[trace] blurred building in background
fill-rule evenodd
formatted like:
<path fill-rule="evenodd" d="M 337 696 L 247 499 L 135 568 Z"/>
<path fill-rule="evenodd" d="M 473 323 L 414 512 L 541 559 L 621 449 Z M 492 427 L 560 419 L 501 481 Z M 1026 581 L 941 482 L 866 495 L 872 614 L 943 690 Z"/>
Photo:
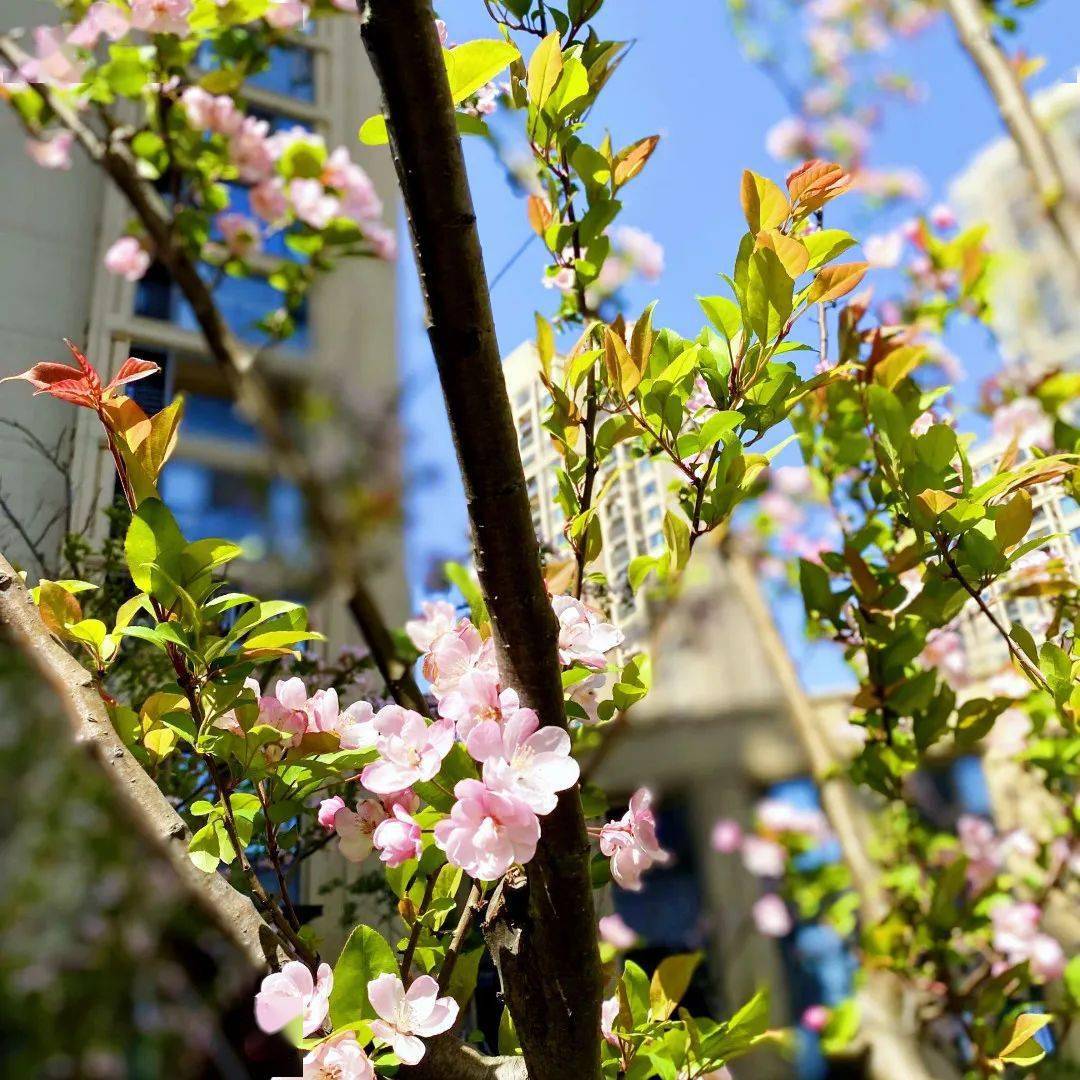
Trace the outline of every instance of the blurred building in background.
<path fill-rule="evenodd" d="M 1036 371 L 1080 366 L 1080 282 L 1074 281 L 1067 260 L 1061 256 L 1060 243 L 1039 203 L 1029 175 L 1011 138 L 1003 136 L 981 151 L 950 187 L 950 199 L 965 224 L 988 223 L 990 244 L 998 258 L 993 296 L 993 326 L 1006 364 L 1027 366 Z M 1061 83 L 1035 96 L 1034 107 L 1049 134 L 1062 167 L 1074 190 L 1080 192 L 1080 83 Z"/>
<path fill-rule="evenodd" d="M 234 408 L 223 372 L 209 360 L 193 312 L 158 263 L 135 285 L 103 270 L 102 255 L 133 215 L 125 200 L 77 150 L 71 171 L 44 172 L 24 154 L 25 137 L 8 110 L 2 110 L 0 128 L 4 167 L 0 181 L 0 245 L 10 254 L 0 271 L 0 376 L 15 373 L 42 359 L 69 360 L 61 338 L 72 338 L 107 376 L 130 354 L 158 362 L 162 373 L 132 385 L 130 393 L 153 413 L 182 391 L 186 399 L 182 438 L 161 482 L 162 493 L 189 539 L 222 534 L 245 545 L 245 583 L 316 601 L 309 572 L 303 503 L 298 490 L 277 475 L 260 433 Z M 114 497 L 113 466 L 94 416 L 46 398 L 33 402 L 33 431 L 43 443 L 71 460 L 68 478 L 16 426 L 31 416 L 26 394 L 10 386 L 0 396 L 0 444 L 5 464 L 0 483 L 0 538 L 6 554 L 36 571 L 34 552 L 54 560 L 66 528 L 100 541 L 108 527 L 101 511 Z M 288 400 L 321 393 L 347 409 L 347 384 L 361 382 L 363 395 L 391 417 L 397 389 L 394 267 L 378 260 L 346 260 L 320 282 L 296 317 L 296 335 L 259 354 L 258 362 Z M 244 90 L 251 110 L 276 130 L 297 126 L 321 132 L 330 145 L 355 145 L 355 119 L 377 99 L 377 88 L 351 19 L 323 19 L 274 50 L 270 67 L 251 78 Z M 256 348 L 268 340 L 259 322 L 281 306 L 282 295 L 266 280 L 280 260 L 291 257 L 280 237 L 270 237 L 249 278 L 233 278 L 205 267 L 216 299 L 233 333 Z M 379 551 L 377 587 L 395 620 L 404 616 L 406 600 L 399 531 L 395 528 Z M 336 644 L 351 640 L 346 614 L 339 604 L 317 607 L 316 620 Z M 388 155 L 374 153 L 361 161 L 389 203 L 397 185 Z M 40 6 L 28 0 L 12 0 L 0 15 L 0 31 L 30 24 L 41 17 Z M 391 440 L 385 440 L 380 468 L 389 476 L 400 472 Z M 233 207 L 244 209 L 247 191 L 234 185 Z"/>
<path fill-rule="evenodd" d="M 158 362 L 162 373 L 131 385 L 130 394 L 151 414 L 182 392 L 186 399 L 180 442 L 159 486 L 188 539 L 222 535 L 243 544 L 246 553 L 230 577 L 257 594 L 289 597 L 310 604 L 312 623 L 328 635 L 327 655 L 358 640 L 342 596 L 327 594 L 316 577 L 305 535 L 305 509 L 299 492 L 277 474 L 261 434 L 234 408 L 223 372 L 208 357 L 194 314 L 167 273 L 157 264 L 135 285 L 105 271 L 101 262 L 109 245 L 124 232 L 132 215 L 125 200 L 77 150 L 71 171 L 43 171 L 24 153 L 25 136 L 8 109 L 0 109 L 0 250 L 0 376 L 14 374 L 41 360 L 71 361 L 61 339 L 75 340 L 107 378 L 129 354 Z M 0 387 L 0 551 L 35 575 L 54 566 L 66 532 L 77 532 L 98 545 L 109 531 L 105 510 L 116 493 L 113 465 L 95 415 L 43 396 L 30 404 L 27 386 Z M 393 263 L 352 258 L 321 279 L 296 319 L 296 333 L 287 342 L 259 353 L 258 362 L 287 399 L 343 413 L 352 439 L 362 438 L 368 423 L 393 424 L 397 397 L 396 282 Z M 322 133 L 329 144 L 356 147 L 356 118 L 372 112 L 379 93 L 353 20 L 344 17 L 320 20 L 274 51 L 269 68 L 250 79 L 244 91 L 251 110 L 277 130 L 299 126 Z M 267 340 L 258 323 L 282 304 L 266 278 L 289 253 L 280 238 L 271 238 L 254 262 L 259 275 L 235 279 L 205 267 L 216 299 L 233 333 L 256 348 Z M 364 544 L 371 566 L 370 585 L 393 625 L 405 620 L 407 608 L 400 516 L 389 514 Z M 324 905 L 320 882 L 357 871 L 330 850 L 304 864 L 303 899 Z M 386 202 L 392 221 L 396 180 L 389 155 L 376 151 L 359 158 Z M 29 0 L 7 0 L 0 15 L 0 32 L 41 20 L 44 6 Z M 400 472 L 395 433 L 376 432 L 378 460 L 372 479 L 396 478 Z M 233 206 L 245 209 L 247 192 L 236 185 Z M 336 915 L 327 911 L 326 932 L 335 941 Z"/>

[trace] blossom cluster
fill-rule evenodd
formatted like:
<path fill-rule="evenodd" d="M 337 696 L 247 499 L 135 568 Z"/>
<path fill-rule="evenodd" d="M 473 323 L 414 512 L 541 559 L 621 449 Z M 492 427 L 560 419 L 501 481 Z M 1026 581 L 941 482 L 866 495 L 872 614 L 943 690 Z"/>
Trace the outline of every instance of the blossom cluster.
<path fill-rule="evenodd" d="M 422 667 L 435 701 L 435 717 L 430 721 L 419 713 L 392 703 L 377 709 L 364 700 L 342 709 L 335 689 L 321 689 L 310 695 L 303 681 L 296 677 L 277 681 L 272 693 L 264 694 L 252 679 L 248 684 L 259 705 L 259 722 L 284 733 L 286 750 L 301 747 L 306 736 L 333 735 L 342 750 L 373 751 L 375 756 L 359 773 L 360 784 L 377 798 L 363 798 L 351 809 L 340 795 L 325 799 L 318 808 L 319 823 L 337 834 L 342 855 L 360 863 L 375 849 L 389 866 L 398 866 L 422 854 L 424 831 L 416 816 L 421 801 L 414 787 L 437 781 L 444 762 L 456 743 L 465 748 L 477 775 L 457 780 L 451 810 L 433 824 L 432 838 L 450 862 L 478 880 L 492 881 L 533 858 L 540 835 L 540 819 L 555 808 L 559 793 L 573 786 L 579 775 L 568 732 L 556 726 L 541 727 L 536 711 L 522 706 L 515 690 L 500 685 L 492 640 L 446 601 L 425 602 L 422 616 L 407 623 L 407 634 L 423 655 Z M 625 818 L 604 827 L 600 847 L 612 860 L 613 877 L 627 888 L 639 888 L 642 871 L 667 857 L 657 842 L 648 792 L 637 793 Z M 554 596 L 551 603 L 559 624 L 558 650 L 562 663 L 602 675 L 607 666 L 606 654 L 622 643 L 621 633 L 586 604 L 570 596 Z M 218 725 L 239 723 L 230 713 Z"/>
<path fill-rule="evenodd" d="M 440 996 L 437 981 L 425 974 L 413 979 L 407 989 L 399 977 L 385 972 L 367 983 L 366 996 L 378 1018 L 370 1022 L 371 1037 L 387 1046 L 406 1065 L 416 1065 L 425 1055 L 424 1039 L 449 1031 L 457 1020 L 459 1007 L 452 997 Z M 324 1030 L 328 1023 L 334 979 L 330 966 L 321 963 L 315 979 L 306 964 L 293 960 L 264 978 L 255 1000 L 256 1022 L 263 1031 L 274 1034 L 299 1020 L 303 1038 L 309 1038 Z M 376 1080 L 373 1062 L 352 1030 L 345 1030 L 319 1042 L 303 1059 L 303 1080 L 333 1076 L 337 1080 Z"/>

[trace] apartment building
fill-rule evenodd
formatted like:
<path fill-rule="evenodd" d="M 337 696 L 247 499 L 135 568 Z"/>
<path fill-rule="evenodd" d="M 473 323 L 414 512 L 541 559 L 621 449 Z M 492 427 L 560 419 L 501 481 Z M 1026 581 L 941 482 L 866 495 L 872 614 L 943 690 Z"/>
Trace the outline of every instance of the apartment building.
<path fill-rule="evenodd" d="M 664 547 L 663 526 L 666 488 L 671 474 L 663 461 L 633 457 L 626 443 L 620 443 L 605 461 L 597 480 L 597 490 L 606 489 L 599 511 L 604 542 L 597 566 L 610 582 L 609 614 L 633 643 L 639 642 L 647 628 L 644 597 L 632 595 L 627 579 L 627 570 L 632 560 L 642 554 L 655 554 Z M 557 502 L 556 472 L 560 459 L 542 420 L 552 400 L 538 377 L 539 358 L 533 341 L 519 346 L 504 359 L 504 372 L 514 419 L 536 533 L 541 542 L 555 555 L 569 555 L 570 547 L 563 533 L 565 518 Z"/>
<path fill-rule="evenodd" d="M 152 412 L 182 392 L 186 398 L 181 440 L 161 479 L 161 491 L 189 538 L 223 534 L 244 544 L 246 557 L 238 570 L 250 587 L 296 595 L 312 602 L 314 619 L 337 646 L 352 640 L 350 621 L 341 603 L 320 594 L 306 556 L 305 511 L 299 492 L 277 474 L 260 434 L 234 405 L 223 373 L 209 359 L 193 313 L 165 270 L 156 264 L 134 285 L 102 269 L 103 254 L 133 216 L 125 200 L 80 153 L 69 171 L 42 171 L 24 153 L 25 137 L 8 109 L 0 109 L 0 245 L 5 253 L 0 272 L 0 375 L 13 374 L 40 360 L 68 360 L 61 338 L 76 340 L 106 377 L 130 354 L 158 362 L 161 374 L 131 385 L 131 395 Z M 339 408 L 362 396 L 368 413 L 344 416 L 353 435 L 376 417 L 388 424 L 395 413 L 397 385 L 395 270 L 391 263 L 352 259 L 321 280 L 296 316 L 296 333 L 284 343 L 259 352 L 258 363 L 289 400 L 318 394 Z M 33 432 L 48 447 L 58 446 L 67 463 L 66 473 L 48 461 L 18 426 L 29 419 L 26 395 L 11 387 L 0 393 L 0 544 L 7 555 L 37 573 L 39 556 L 52 563 L 68 526 L 99 542 L 108 525 L 101 511 L 114 497 L 113 467 L 94 416 L 46 398 L 33 402 Z M 317 20 L 274 50 L 270 67 L 249 79 L 244 91 L 250 109 L 277 130 L 299 126 L 323 133 L 329 145 L 348 145 L 385 197 L 392 217 L 396 181 L 388 153 L 356 144 L 357 122 L 374 110 L 378 91 L 353 19 L 344 16 Z M 266 279 L 287 252 L 279 236 L 253 262 L 258 273 L 246 278 L 214 275 L 213 293 L 233 332 L 251 346 L 266 345 L 258 321 L 281 306 L 281 296 Z M 407 606 L 399 525 L 384 527 L 372 550 L 373 583 L 393 620 L 404 618 Z M 32 0 L 9 0 L 0 16 L 0 31 L 31 25 L 49 12 Z M 379 477 L 396 477 L 400 470 L 392 437 L 379 437 Z M 245 191 L 237 186 L 233 200 L 242 203 Z"/>
<path fill-rule="evenodd" d="M 950 199 L 965 224 L 988 223 L 989 241 L 999 260 L 993 294 L 993 324 L 1006 365 L 1024 365 L 1034 371 L 1080 366 L 1080 283 L 1074 280 L 1068 261 L 1061 255 L 1060 242 L 1038 201 L 1034 187 L 1012 139 L 1004 136 L 982 150 L 950 187 Z M 1061 83 L 1035 96 L 1033 105 L 1051 140 L 1075 197 L 1080 197 L 1080 83 Z"/>

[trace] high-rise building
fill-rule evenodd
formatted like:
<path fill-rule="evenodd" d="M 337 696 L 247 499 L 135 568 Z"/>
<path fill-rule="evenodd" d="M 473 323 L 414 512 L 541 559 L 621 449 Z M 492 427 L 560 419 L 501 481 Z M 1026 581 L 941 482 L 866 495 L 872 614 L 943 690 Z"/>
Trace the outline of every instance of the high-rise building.
<path fill-rule="evenodd" d="M 633 458 L 626 443 L 620 443 L 605 460 L 596 481 L 596 491 L 604 493 L 599 509 L 604 544 L 596 565 L 610 582 L 609 615 L 632 641 L 638 641 L 646 628 L 644 600 L 630 591 L 626 572 L 632 560 L 642 554 L 657 554 L 664 546 L 663 523 L 670 468 L 659 459 Z M 561 459 L 542 423 L 551 399 L 539 377 L 539 357 L 534 343 L 524 342 L 504 359 L 504 370 L 537 537 L 556 555 L 569 555 L 569 545 L 563 533 L 565 519 L 557 500 L 556 470 Z"/>
<path fill-rule="evenodd" d="M 1007 628 L 1016 623 L 1026 627 L 1039 641 L 1054 615 L 1053 598 L 1027 586 L 1052 578 L 1080 581 L 1080 506 L 1057 484 L 1043 484 L 1031 489 L 1033 515 L 1029 536 L 1046 538 L 1039 548 L 1025 556 L 1012 572 L 985 591 L 984 596 L 990 609 Z M 1010 663 L 1008 647 L 983 613 L 971 602 L 966 606 L 957 623 L 963 644 L 968 674 L 973 680 L 983 680 L 999 672 Z M 971 464 L 977 484 L 992 475 L 1007 447 L 1002 440 L 988 442 L 972 457 Z"/>
<path fill-rule="evenodd" d="M 950 187 L 950 199 L 965 224 L 987 223 L 990 245 L 998 257 L 993 297 L 993 323 L 1005 361 L 1039 370 L 1080 366 L 1080 282 L 1075 281 L 1054 229 L 1038 202 L 1035 188 L 1012 139 L 1004 136 L 982 150 Z M 1062 83 L 1035 96 L 1033 104 L 1058 157 L 1074 198 L 1080 198 L 1080 83 Z"/>

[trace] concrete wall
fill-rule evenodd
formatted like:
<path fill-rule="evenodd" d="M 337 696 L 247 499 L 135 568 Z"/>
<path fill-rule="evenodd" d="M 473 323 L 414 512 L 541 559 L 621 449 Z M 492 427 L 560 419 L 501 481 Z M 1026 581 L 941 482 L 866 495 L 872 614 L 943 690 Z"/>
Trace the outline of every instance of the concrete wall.
<path fill-rule="evenodd" d="M 85 158 L 75 152 L 73 169 L 67 172 L 42 170 L 25 154 L 26 137 L 7 105 L 0 109 L 0 376 L 16 373 L 41 360 L 63 360 L 69 355 L 61 339 L 67 336 L 78 343 L 86 340 L 102 203 L 102 182 Z M 64 478 L 21 433 L 0 421 L 0 497 L 34 541 L 66 499 Z M 49 448 L 56 445 L 75 419 L 71 406 L 45 399 L 30 402 L 31 388 L 17 383 L 0 386 L 0 420 L 28 424 Z M 47 8 L 31 0 L 5 0 L 0 11 L 0 30 L 5 31 L 39 20 Z M 0 549 L 14 561 L 38 570 L 25 541 L 0 509 Z M 54 557 L 64 529 L 58 524 L 47 532 L 41 546 L 47 557 Z"/>

